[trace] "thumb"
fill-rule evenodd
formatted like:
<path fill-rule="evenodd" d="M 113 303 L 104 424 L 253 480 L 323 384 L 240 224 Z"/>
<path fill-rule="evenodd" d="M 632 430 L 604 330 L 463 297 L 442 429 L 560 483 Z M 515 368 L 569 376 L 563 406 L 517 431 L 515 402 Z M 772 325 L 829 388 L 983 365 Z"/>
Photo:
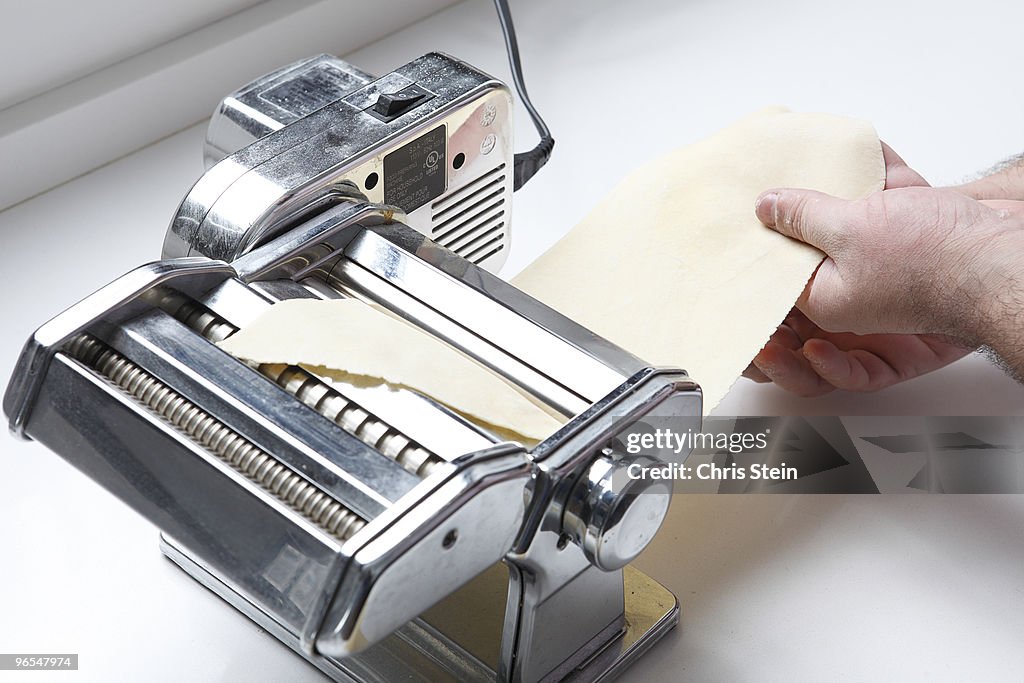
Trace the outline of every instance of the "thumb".
<path fill-rule="evenodd" d="M 773 189 L 760 194 L 755 204 L 755 213 L 762 223 L 784 235 L 812 245 L 831 255 L 842 239 L 846 215 L 850 202 L 817 191 L 793 189 Z"/>

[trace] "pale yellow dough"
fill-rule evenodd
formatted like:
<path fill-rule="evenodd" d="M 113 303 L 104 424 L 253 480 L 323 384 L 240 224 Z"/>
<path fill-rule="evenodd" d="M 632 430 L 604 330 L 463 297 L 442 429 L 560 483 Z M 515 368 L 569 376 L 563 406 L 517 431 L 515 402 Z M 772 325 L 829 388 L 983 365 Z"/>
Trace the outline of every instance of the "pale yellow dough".
<path fill-rule="evenodd" d="M 884 187 L 885 171 L 879 140 L 869 123 L 835 116 L 771 109 L 754 114 L 713 136 L 642 167 L 619 184 L 575 229 L 512 281 L 516 286 L 650 363 L 685 368 L 703 388 L 705 413 L 718 403 L 784 317 L 821 260 L 821 252 L 764 228 L 753 215 L 754 200 L 761 191 L 774 187 L 807 187 L 846 198 L 860 198 Z M 223 348 L 236 356 L 262 363 L 285 363 L 332 368 L 334 381 L 413 388 L 473 419 L 536 441 L 550 435 L 560 424 L 494 374 L 436 339 L 363 303 L 352 300 L 292 300 L 276 304 L 257 320 L 222 343 Z"/>
<path fill-rule="evenodd" d="M 327 300 L 293 299 L 278 303 L 246 327 L 220 343 L 221 348 L 238 357 L 259 363 L 300 365 L 335 383 L 363 386 L 386 384 L 395 389 L 408 388 L 418 391 L 479 423 L 497 427 L 502 436 L 540 442 L 561 425 L 498 376 L 437 339 L 373 306 L 354 299 Z"/>
<path fill-rule="evenodd" d="M 822 252 L 763 227 L 754 214 L 754 201 L 761 191 L 775 187 L 807 187 L 852 200 L 884 188 L 885 168 L 879 140 L 870 123 L 832 115 L 788 112 L 780 107 L 753 114 L 707 139 L 674 152 L 635 171 L 610 192 L 580 224 L 512 281 L 516 286 L 648 362 L 683 368 L 703 387 L 705 414 L 715 407 L 787 314 L 823 257 Z"/>

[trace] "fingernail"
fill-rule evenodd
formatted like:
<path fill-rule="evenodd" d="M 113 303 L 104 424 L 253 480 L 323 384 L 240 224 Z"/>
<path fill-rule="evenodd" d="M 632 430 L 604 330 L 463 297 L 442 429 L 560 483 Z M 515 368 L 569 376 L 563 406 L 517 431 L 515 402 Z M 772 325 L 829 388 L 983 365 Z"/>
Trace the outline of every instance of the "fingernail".
<path fill-rule="evenodd" d="M 824 377 L 831 374 L 833 367 L 829 362 L 829 360 L 821 356 L 816 352 L 813 351 L 813 347 L 809 348 L 806 344 L 802 349 L 802 354 L 805 358 L 818 374 Z"/>
<path fill-rule="evenodd" d="M 773 379 L 777 371 L 777 365 L 771 359 L 762 359 L 759 354 L 754 360 L 754 366 L 767 376 Z"/>
<path fill-rule="evenodd" d="M 756 200 L 755 207 L 755 212 L 758 218 L 768 227 L 774 227 L 775 223 L 776 207 L 779 195 L 773 191 L 764 193 Z"/>

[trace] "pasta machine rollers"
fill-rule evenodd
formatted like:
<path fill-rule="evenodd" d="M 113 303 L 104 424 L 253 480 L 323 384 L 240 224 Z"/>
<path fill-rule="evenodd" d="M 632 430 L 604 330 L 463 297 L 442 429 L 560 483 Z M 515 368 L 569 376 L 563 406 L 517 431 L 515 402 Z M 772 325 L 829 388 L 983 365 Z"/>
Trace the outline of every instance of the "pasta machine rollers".
<path fill-rule="evenodd" d="M 629 479 L 614 439 L 655 411 L 700 422 L 700 388 L 681 370 L 652 367 L 492 275 L 507 253 L 512 182 L 511 96 L 504 84 L 447 55 L 429 54 L 377 79 L 329 55 L 306 60 L 264 77 L 223 100 L 211 122 L 206 145 L 207 171 L 184 199 L 167 233 L 162 259 L 129 272 L 40 327 L 23 349 L 3 403 L 13 433 L 47 445 L 158 526 L 165 555 L 337 681 L 451 680 L 608 680 L 676 624 L 679 604 L 670 592 L 627 564 L 649 543 L 666 514 L 670 491 L 663 481 Z M 414 391 L 364 391 L 349 395 L 298 366 L 257 366 L 238 361 L 215 345 L 279 300 L 351 297 L 378 304 L 459 349 L 566 419 L 563 427 L 536 445 L 509 442 Z"/>

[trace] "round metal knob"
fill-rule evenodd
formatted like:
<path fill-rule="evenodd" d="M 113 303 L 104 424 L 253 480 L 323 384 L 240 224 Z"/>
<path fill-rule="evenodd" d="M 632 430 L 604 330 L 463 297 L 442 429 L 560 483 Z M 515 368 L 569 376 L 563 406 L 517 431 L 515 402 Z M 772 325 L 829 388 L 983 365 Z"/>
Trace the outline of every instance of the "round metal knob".
<path fill-rule="evenodd" d="M 606 572 L 620 569 L 634 559 L 651 541 L 663 522 L 669 506 L 671 493 L 671 482 L 663 479 L 629 477 L 631 471 L 635 474 L 659 462 L 649 457 L 615 458 L 606 454 L 598 457 L 576 484 L 569 497 L 563 516 L 563 530 L 582 550 L 592 564 Z"/>

